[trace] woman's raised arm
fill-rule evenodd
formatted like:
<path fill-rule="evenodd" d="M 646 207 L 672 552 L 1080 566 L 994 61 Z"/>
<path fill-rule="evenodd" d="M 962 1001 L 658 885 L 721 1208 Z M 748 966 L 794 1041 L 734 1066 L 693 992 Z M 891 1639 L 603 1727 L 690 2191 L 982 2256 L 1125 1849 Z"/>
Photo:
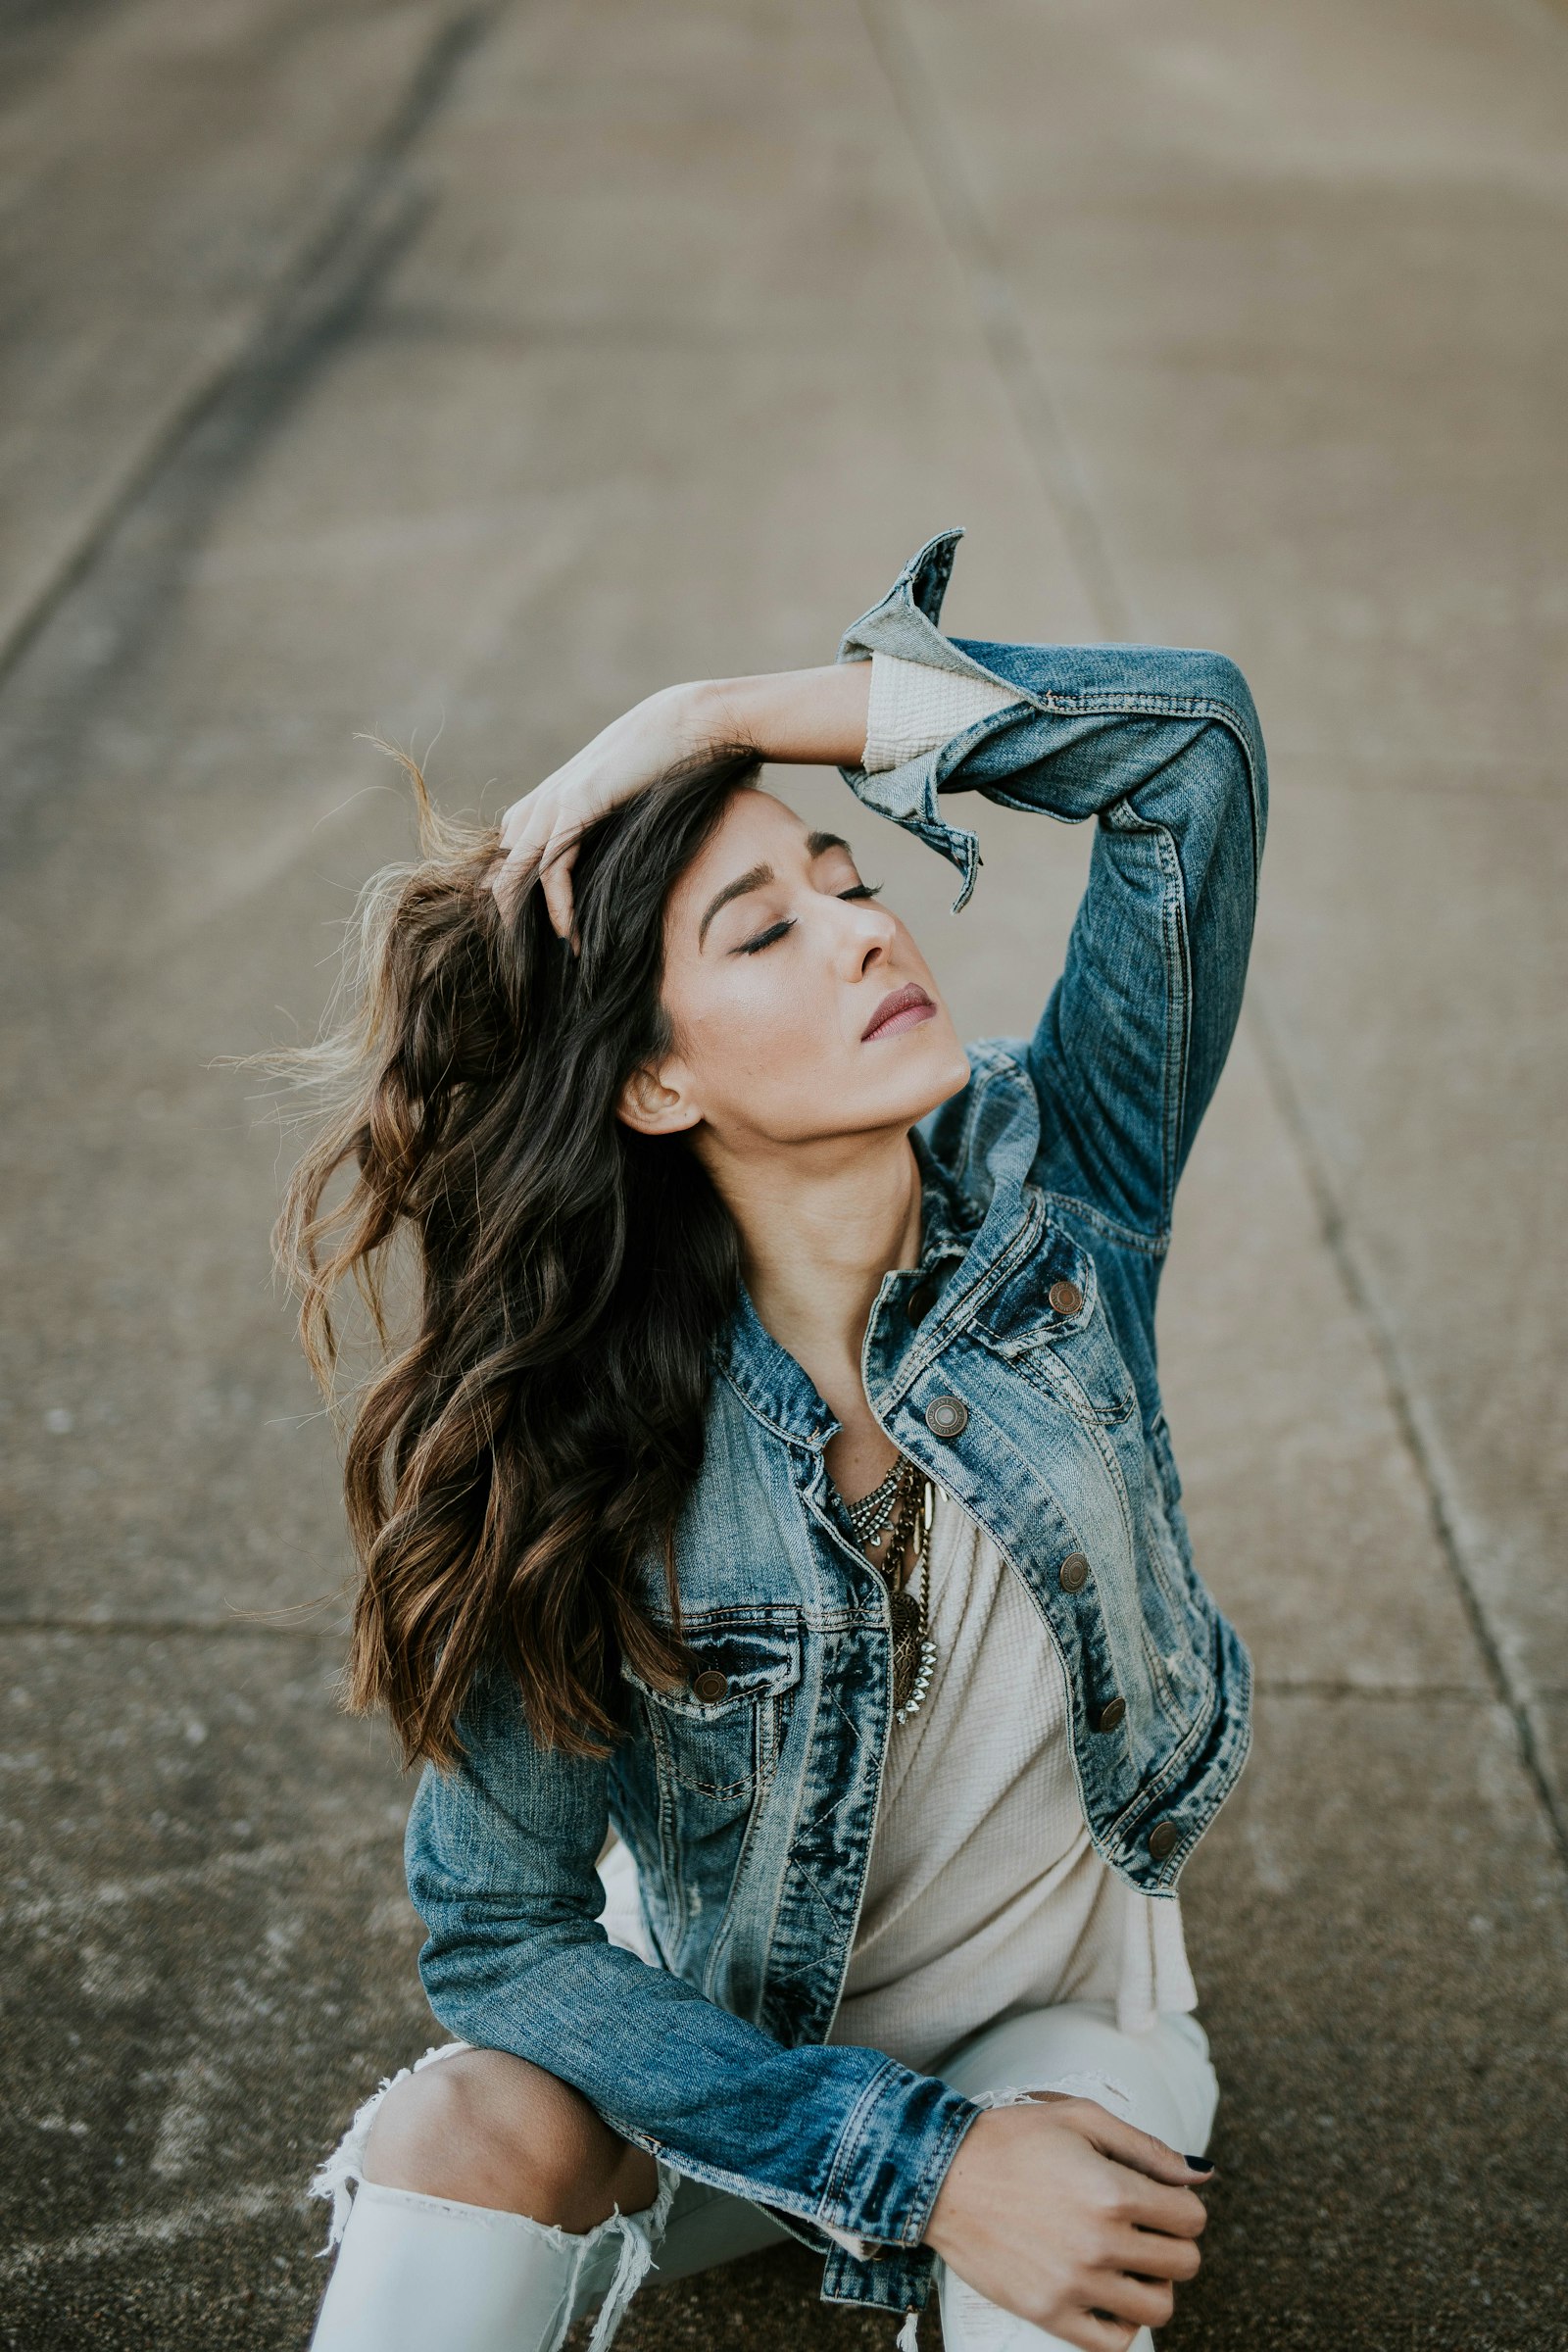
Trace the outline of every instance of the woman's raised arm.
<path fill-rule="evenodd" d="M 994 642 L 943 636 L 938 624 L 960 530 L 948 529 L 919 549 L 887 595 L 845 634 L 838 657 L 844 665 L 868 670 L 878 655 L 1009 692 L 1013 696 L 883 775 L 847 762 L 846 778 L 862 802 L 903 824 L 959 867 L 967 899 L 978 860 L 975 836 L 952 823 L 953 798 L 964 792 L 1069 822 L 1097 820 L 1090 880 L 1071 934 L 1064 970 L 1037 1025 L 1027 1055 L 1044 1113 L 1044 1186 L 1081 1199 L 1157 1252 L 1168 1230 L 1174 1188 L 1231 1044 L 1247 969 L 1267 814 L 1267 768 L 1258 718 L 1243 673 L 1221 653 L 1155 645 Z"/>
<path fill-rule="evenodd" d="M 1097 820 L 1089 880 L 1068 943 L 1065 964 L 1030 1041 L 1029 1063 L 1045 1111 L 1048 1190 L 1078 1195 L 1156 1245 L 1168 1234 L 1175 1187 L 1230 1049 L 1246 980 L 1266 821 L 1267 774 L 1260 728 L 1245 677 L 1219 653 L 1153 646 L 1030 646 L 953 641 L 959 649 L 1031 698 L 996 718 L 970 753 L 937 762 L 938 793 L 972 790 L 997 803 L 1072 821 Z"/>

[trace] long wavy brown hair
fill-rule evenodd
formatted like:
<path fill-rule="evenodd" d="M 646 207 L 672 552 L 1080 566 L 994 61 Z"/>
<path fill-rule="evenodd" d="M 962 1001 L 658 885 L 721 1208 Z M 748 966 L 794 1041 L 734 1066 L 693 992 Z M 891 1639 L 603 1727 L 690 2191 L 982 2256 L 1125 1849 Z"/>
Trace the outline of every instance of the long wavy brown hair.
<path fill-rule="evenodd" d="M 272 1239 L 300 1303 L 299 1333 L 314 1373 L 347 1428 L 343 1491 L 359 1570 L 343 1696 L 353 1712 L 386 1708 L 407 1760 L 452 1765 L 461 1753 L 460 1711 L 476 1671 L 498 1667 L 511 1676 L 534 1739 L 578 1754 L 607 1754 L 618 1731 L 618 1662 L 663 1684 L 685 1672 L 673 1537 L 680 1505 L 701 1465 L 710 1345 L 736 1296 L 739 1249 L 733 1223 L 685 1139 L 642 1138 L 615 1116 L 624 1081 L 671 1042 L 662 999 L 664 911 L 672 886 L 712 833 L 732 793 L 756 781 L 756 754 L 736 746 L 687 763 L 585 832 L 573 875 L 580 953 L 555 936 L 536 887 L 505 913 L 484 882 L 500 852 L 498 831 L 439 813 L 415 761 L 396 752 L 416 794 L 420 855 L 368 884 L 349 930 L 343 982 L 319 1043 L 264 1057 L 313 1115 L 313 1136 L 293 1171 Z M 342 1395 L 339 1292 L 349 1280 L 370 1311 L 376 1367 L 350 1401 Z M 663 1607 L 638 1604 L 639 1570 L 662 1551 Z"/>

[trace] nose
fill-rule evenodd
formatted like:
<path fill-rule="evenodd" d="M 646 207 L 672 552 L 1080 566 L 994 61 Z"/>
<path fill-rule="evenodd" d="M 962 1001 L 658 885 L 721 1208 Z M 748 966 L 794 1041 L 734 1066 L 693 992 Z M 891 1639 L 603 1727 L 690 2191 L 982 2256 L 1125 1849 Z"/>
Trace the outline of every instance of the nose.
<path fill-rule="evenodd" d="M 845 937 L 851 967 L 857 976 L 862 976 L 889 952 L 897 933 L 893 917 L 872 901 L 839 902 L 847 918 Z"/>

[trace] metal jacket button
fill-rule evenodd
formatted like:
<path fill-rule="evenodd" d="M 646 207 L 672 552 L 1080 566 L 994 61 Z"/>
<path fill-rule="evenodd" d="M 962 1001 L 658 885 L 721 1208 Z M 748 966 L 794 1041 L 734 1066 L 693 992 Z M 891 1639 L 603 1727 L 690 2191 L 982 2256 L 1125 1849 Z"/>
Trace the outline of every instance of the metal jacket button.
<path fill-rule="evenodd" d="M 1180 1840 L 1181 1831 L 1177 1822 L 1167 1819 L 1156 1824 L 1149 1836 L 1148 1844 L 1151 1857 L 1156 1861 L 1161 1861 L 1169 1854 Z"/>
<path fill-rule="evenodd" d="M 917 1326 L 930 1311 L 935 1299 L 935 1292 L 931 1285 L 922 1283 L 912 1291 L 906 1302 L 906 1314 L 910 1325 Z"/>
<path fill-rule="evenodd" d="M 1090 1564 L 1086 1555 L 1075 1550 L 1064 1558 L 1058 1570 L 1058 1582 L 1061 1589 L 1070 1593 L 1080 1592 L 1088 1580 L 1090 1572 Z"/>
<path fill-rule="evenodd" d="M 1052 1285 L 1048 1294 L 1050 1306 L 1060 1316 L 1068 1317 L 1078 1312 L 1083 1303 L 1084 1294 L 1077 1284 L 1068 1279 L 1061 1279 Z"/>
<path fill-rule="evenodd" d="M 948 1395 L 935 1397 L 927 1406 L 924 1417 L 928 1428 L 934 1436 L 945 1441 L 955 1440 L 964 1431 L 969 1417 L 968 1408 L 962 1399 L 955 1396 Z"/>
<path fill-rule="evenodd" d="M 1126 1705 L 1124 1698 L 1118 1695 L 1108 1701 L 1101 1711 L 1094 1728 L 1098 1734 L 1110 1733 L 1117 1729 L 1125 1717 Z"/>
<path fill-rule="evenodd" d="M 693 1685 L 694 1695 L 706 1704 L 724 1698 L 728 1689 L 728 1678 L 721 1672 L 715 1669 L 707 1669 L 697 1676 Z"/>

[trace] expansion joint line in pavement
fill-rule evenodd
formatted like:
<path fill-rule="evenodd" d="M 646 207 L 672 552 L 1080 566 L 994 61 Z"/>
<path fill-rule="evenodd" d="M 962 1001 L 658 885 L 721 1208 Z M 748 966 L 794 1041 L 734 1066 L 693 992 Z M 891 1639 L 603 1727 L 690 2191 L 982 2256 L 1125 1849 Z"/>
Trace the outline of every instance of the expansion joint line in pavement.
<path fill-rule="evenodd" d="M 1048 502 L 1054 513 L 1098 627 L 1106 639 L 1131 639 L 1134 634 L 1130 607 L 1115 573 L 1083 467 L 1047 380 L 991 230 L 961 160 L 959 142 L 907 24 L 906 0 L 858 0 L 867 34 L 903 121 L 939 220 L 967 285 L 992 361 L 1016 418 Z"/>
<path fill-rule="evenodd" d="M 323 280 L 332 283 L 341 309 L 345 275 L 364 281 L 385 267 L 394 241 L 387 233 L 387 211 L 401 192 L 408 214 L 407 192 L 399 189 L 399 170 L 445 100 L 461 65 L 488 34 L 511 0 L 476 0 L 436 28 L 398 101 L 368 147 L 342 195 L 276 281 L 261 296 L 250 322 L 220 343 L 172 394 L 166 408 L 0 641 L 0 683 L 4 682 L 149 491 L 176 461 L 227 394 L 266 363 L 275 368 L 278 347 L 298 338 L 298 312 Z"/>
<path fill-rule="evenodd" d="M 1568 1817 L 1546 1766 L 1530 1698 L 1491 1620 L 1470 1544 L 1464 1534 L 1452 1478 L 1436 1436 L 1427 1429 L 1387 1308 L 1336 1195 L 1261 991 L 1254 980 L 1245 1002 L 1276 1105 L 1295 1146 L 1310 1191 L 1324 1242 L 1349 1300 L 1364 1325 L 1377 1357 L 1399 1431 L 1422 1487 L 1435 1535 L 1495 1696 L 1511 1718 L 1523 1765 L 1543 1807 L 1564 1863 L 1568 1866 Z"/>
<path fill-rule="evenodd" d="M 1108 638 L 1133 638 L 1132 612 L 1095 508 L 1088 475 L 1070 437 L 962 156 L 961 136 L 946 109 L 909 24 L 910 0 L 858 0 L 868 38 L 893 95 L 939 219 L 968 289 L 998 374 L 1014 411 L 1097 624 Z M 1429 1437 L 1387 1314 L 1348 1228 L 1280 1049 L 1262 1012 L 1255 979 L 1248 995 L 1271 1089 L 1305 1174 L 1327 1246 L 1348 1298 L 1366 1329 L 1384 1374 L 1396 1421 L 1422 1486 L 1435 1533 L 1494 1690 L 1511 1718 L 1525 1767 L 1568 1865 L 1568 1816 L 1554 1789 L 1525 1691 L 1491 1622 L 1436 1441 Z"/>

